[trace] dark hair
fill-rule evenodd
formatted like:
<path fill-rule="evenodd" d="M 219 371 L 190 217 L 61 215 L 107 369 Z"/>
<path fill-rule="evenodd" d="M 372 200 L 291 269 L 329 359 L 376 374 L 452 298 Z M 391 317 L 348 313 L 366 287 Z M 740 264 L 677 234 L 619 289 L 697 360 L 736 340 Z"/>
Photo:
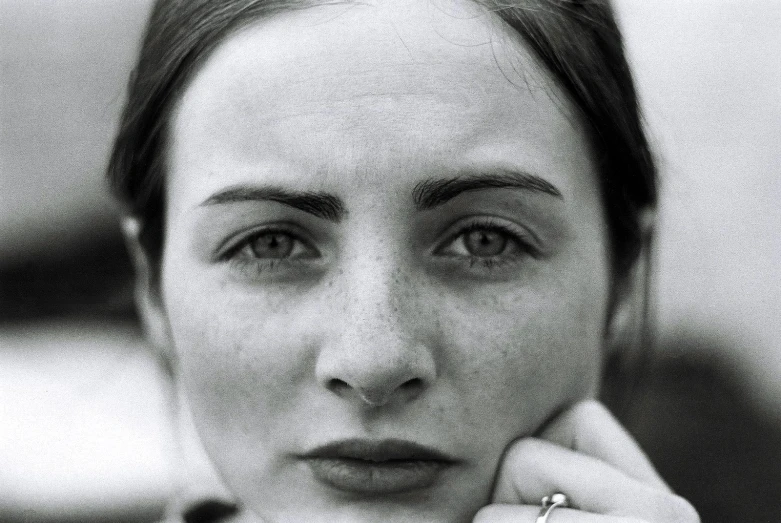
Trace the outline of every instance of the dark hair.
<path fill-rule="evenodd" d="M 624 53 L 622 40 L 609 0 L 485 0 L 480 2 L 517 31 L 571 99 L 588 126 L 600 164 L 602 191 L 611 238 L 614 267 L 619 275 L 631 267 L 642 247 L 639 211 L 656 205 L 657 195 L 655 168 L 643 128 L 633 81 Z M 164 193 L 166 138 L 168 124 L 174 106 L 197 68 L 228 35 L 245 25 L 278 12 L 304 8 L 324 2 L 317 0 L 158 0 L 153 9 L 143 40 L 137 65 L 131 75 L 127 100 L 108 169 L 108 175 L 114 195 L 126 206 L 126 212 L 141 220 L 140 243 L 154 262 L 159 263 L 164 239 Z"/>

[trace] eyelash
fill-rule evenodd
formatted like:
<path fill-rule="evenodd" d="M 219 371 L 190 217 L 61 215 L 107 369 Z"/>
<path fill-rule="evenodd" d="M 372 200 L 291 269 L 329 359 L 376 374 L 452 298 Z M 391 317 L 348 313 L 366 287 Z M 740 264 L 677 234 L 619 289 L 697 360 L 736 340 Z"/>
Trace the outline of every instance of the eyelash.
<path fill-rule="evenodd" d="M 306 267 L 313 257 L 307 256 L 276 258 L 261 258 L 249 253 L 242 252 L 251 248 L 252 243 L 265 235 L 277 234 L 287 236 L 294 242 L 319 255 L 316 248 L 299 234 L 281 226 L 272 226 L 267 228 L 254 231 L 233 242 L 218 255 L 218 261 L 228 263 L 235 269 L 252 277 L 270 271 L 284 271 Z M 528 234 L 521 233 L 503 224 L 490 219 L 474 220 L 461 226 L 434 250 L 433 253 L 452 260 L 464 257 L 459 255 L 449 255 L 442 252 L 453 245 L 461 238 L 465 241 L 467 235 L 473 232 L 484 231 L 498 233 L 510 244 L 518 251 L 511 254 L 501 253 L 491 257 L 467 256 L 467 265 L 470 270 L 481 269 L 490 272 L 518 262 L 527 256 L 537 257 L 538 251 L 532 245 Z"/>
<path fill-rule="evenodd" d="M 242 272 L 249 272 L 251 276 L 274 270 L 284 270 L 305 266 L 305 261 L 311 257 L 260 258 L 249 254 L 242 254 L 246 249 L 250 249 L 253 242 L 265 235 L 275 234 L 288 236 L 292 241 L 302 245 L 318 254 L 317 249 L 313 247 L 311 243 L 303 239 L 301 235 L 279 226 L 275 226 L 254 231 L 235 242 L 221 253 L 218 257 L 218 261 L 229 263 L 234 268 Z"/>
<path fill-rule="evenodd" d="M 478 266 L 489 271 L 496 270 L 520 261 L 527 256 L 537 257 L 540 253 L 532 244 L 530 235 L 519 232 L 508 226 L 490 219 L 476 220 L 459 227 L 457 231 L 449 237 L 447 241 L 435 250 L 435 254 L 452 245 L 460 238 L 465 238 L 469 233 L 481 231 L 496 232 L 500 234 L 510 243 L 514 244 L 518 252 L 511 254 L 501 254 L 491 257 L 469 256 L 468 261 L 470 269 Z"/>

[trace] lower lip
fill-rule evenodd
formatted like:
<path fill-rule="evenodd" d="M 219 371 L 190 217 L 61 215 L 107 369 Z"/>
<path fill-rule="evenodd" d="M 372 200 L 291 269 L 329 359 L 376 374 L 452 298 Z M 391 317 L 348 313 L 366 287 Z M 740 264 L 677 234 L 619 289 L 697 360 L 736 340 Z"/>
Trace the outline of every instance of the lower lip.
<path fill-rule="evenodd" d="M 341 491 L 364 495 L 401 493 L 428 488 L 436 481 L 438 477 L 450 464 L 444 461 L 430 460 L 400 460 L 378 461 L 344 458 L 311 458 L 306 461 L 317 480 Z"/>

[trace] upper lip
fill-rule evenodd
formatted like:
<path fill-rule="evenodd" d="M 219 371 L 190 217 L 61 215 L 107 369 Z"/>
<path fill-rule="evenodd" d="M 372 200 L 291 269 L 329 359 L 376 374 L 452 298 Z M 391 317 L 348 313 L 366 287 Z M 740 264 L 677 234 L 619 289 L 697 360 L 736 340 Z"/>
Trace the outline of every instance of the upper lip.
<path fill-rule="evenodd" d="M 417 443 L 396 439 L 373 440 L 361 439 L 347 439 L 329 443 L 318 447 L 304 454 L 303 458 L 318 459 L 352 459 L 381 462 L 390 461 L 436 461 L 452 463 L 457 460 L 435 449 Z"/>

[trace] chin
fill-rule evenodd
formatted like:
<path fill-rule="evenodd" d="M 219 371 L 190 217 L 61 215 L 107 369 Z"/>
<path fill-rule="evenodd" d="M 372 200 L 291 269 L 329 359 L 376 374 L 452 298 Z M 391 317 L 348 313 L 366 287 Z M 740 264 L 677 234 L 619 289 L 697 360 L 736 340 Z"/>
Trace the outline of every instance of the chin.
<path fill-rule="evenodd" d="M 258 515 L 257 521 L 268 523 L 297 523 L 301 522 L 330 523 L 372 523 L 376 522 L 391 523 L 450 523 L 471 522 L 476 512 L 488 502 L 490 485 L 480 489 L 477 482 L 442 482 L 429 488 L 415 489 L 405 492 L 388 493 L 348 492 L 308 481 L 302 488 L 291 488 L 285 499 L 257 499 L 255 503 L 246 505 Z"/>
<path fill-rule="evenodd" d="M 442 502 L 439 506 L 433 506 L 429 504 L 407 504 L 384 500 L 345 503 L 326 510 L 315 510 L 298 508 L 274 515 L 270 515 L 260 512 L 261 516 L 258 520 L 264 523 L 298 523 L 302 522 L 329 523 L 337 522 L 344 523 L 373 523 L 377 522 L 390 523 L 466 523 L 471 521 L 474 515 L 480 507 L 464 507 L 460 510 L 451 503 Z"/>

